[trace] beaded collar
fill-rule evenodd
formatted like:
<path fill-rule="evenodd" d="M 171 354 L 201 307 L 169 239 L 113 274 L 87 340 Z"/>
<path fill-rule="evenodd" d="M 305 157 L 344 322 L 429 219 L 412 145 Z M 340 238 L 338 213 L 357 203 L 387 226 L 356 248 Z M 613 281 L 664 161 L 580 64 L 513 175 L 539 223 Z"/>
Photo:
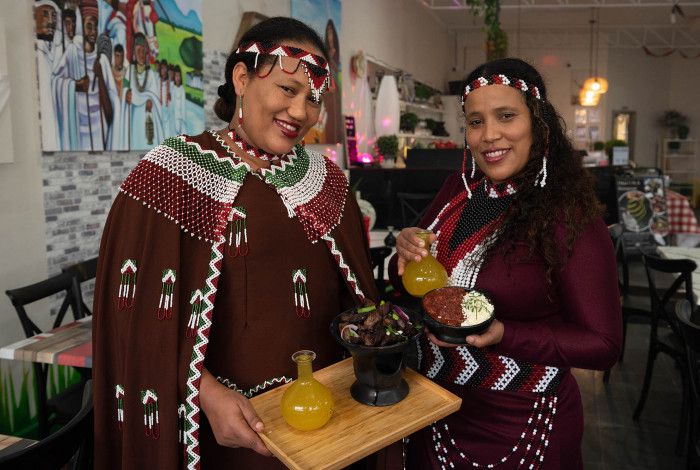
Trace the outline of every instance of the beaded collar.
<path fill-rule="evenodd" d="M 331 76 L 329 64 L 325 58 L 296 47 L 276 44 L 266 45 L 259 42 L 253 42 L 241 45 L 236 49 L 236 54 L 248 53 L 256 55 L 254 66 L 257 70 L 258 60 L 260 55 L 269 55 L 277 57 L 280 68 L 287 73 L 295 73 L 300 64 L 303 68 L 307 76 L 312 93 L 313 100 L 317 103 L 320 103 L 321 96 L 331 85 Z M 283 64 L 283 58 L 290 58 L 293 65 L 285 67 Z"/>
<path fill-rule="evenodd" d="M 437 241 L 431 245 L 431 252 L 446 268 L 450 277 L 450 284 L 474 289 L 479 271 L 487 251 L 495 242 L 507 210 L 510 206 L 516 191 L 515 184 L 509 181 L 499 184 L 494 184 L 484 176 L 469 183 L 470 192 L 462 191 L 444 206 L 429 228 L 437 234 Z"/>
<path fill-rule="evenodd" d="M 264 161 L 268 161 L 272 162 L 280 160 L 285 155 L 274 155 L 253 146 L 247 142 L 233 129 L 229 128 L 228 132 L 225 134 L 238 148 L 251 157 L 257 158 Z M 237 156 L 220 136 L 221 135 L 216 135 L 217 139 L 226 149 L 230 154 Z"/>

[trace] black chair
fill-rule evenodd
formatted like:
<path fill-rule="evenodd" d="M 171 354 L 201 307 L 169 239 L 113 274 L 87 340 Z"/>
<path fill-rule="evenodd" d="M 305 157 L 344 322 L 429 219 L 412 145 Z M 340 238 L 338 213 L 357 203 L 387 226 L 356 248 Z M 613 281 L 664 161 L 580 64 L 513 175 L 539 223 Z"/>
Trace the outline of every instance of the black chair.
<path fill-rule="evenodd" d="M 621 224 L 611 224 L 608 228 L 612 243 L 615 251 L 618 274 L 618 285 L 620 293 L 622 318 L 622 342 L 619 362 L 623 361 L 625 349 L 627 328 L 630 317 L 643 317 L 647 320 L 650 316 L 650 305 L 648 296 L 643 297 L 631 294 L 630 285 L 629 258 L 624 246 L 624 230 Z M 606 370 L 604 376 L 604 382 L 608 383 L 610 375 L 610 370 Z"/>
<path fill-rule="evenodd" d="M 401 210 L 401 218 L 402 228 L 416 226 L 431 203 L 435 196 L 435 193 L 420 193 L 399 192 L 395 193 L 399 201 Z"/>
<path fill-rule="evenodd" d="M 687 449 L 687 469 L 700 468 L 700 343 L 700 325 L 692 320 L 693 312 L 690 302 L 684 300 L 676 303 L 675 313 L 679 328 L 685 344 L 687 373 L 689 380 L 690 411 L 689 415 Z"/>
<path fill-rule="evenodd" d="M 0 457 L 0 468 L 4 469 L 27 470 L 53 470 L 67 468 L 74 470 L 80 470 L 92 468 L 93 407 L 92 398 L 92 381 L 87 381 L 81 391 L 83 392 L 82 399 L 82 405 L 77 414 L 64 426 L 56 432 L 34 444 L 11 454 Z"/>
<path fill-rule="evenodd" d="M 62 272 L 67 272 L 72 274 L 80 286 L 83 283 L 96 277 L 98 257 L 97 257 L 72 265 L 62 269 Z M 91 310 L 81 298 L 81 307 L 86 314 L 91 315 Z M 81 293 L 82 295 L 82 288 Z"/>
<path fill-rule="evenodd" d="M 694 261 L 686 259 L 666 259 L 655 256 L 644 254 L 643 259 L 649 284 L 649 293 L 651 300 L 651 317 L 648 355 L 643 384 L 641 393 L 633 415 L 634 421 L 638 420 L 642 412 L 649 392 L 655 359 L 659 353 L 665 353 L 677 362 L 681 368 L 681 377 L 683 382 L 681 416 L 677 445 L 677 453 L 682 452 L 688 416 L 688 382 L 685 367 L 685 350 L 679 328 L 674 315 L 667 313 L 673 311 L 673 302 L 676 294 L 681 293 L 688 302 L 693 303 L 692 274 L 697 266 Z M 674 275 L 675 279 L 668 288 L 662 290 L 657 287 L 656 276 L 664 273 Z M 679 292 L 681 288 L 685 288 L 683 292 Z M 665 328 L 666 323 L 670 328 Z"/>
<path fill-rule="evenodd" d="M 65 272 L 40 282 L 16 289 L 6 291 L 17 313 L 27 338 L 43 332 L 28 315 L 25 306 L 44 299 L 60 294 L 64 295 L 62 303 L 56 315 L 52 329 L 60 326 L 69 308 L 72 312 L 74 321 L 83 318 L 86 314 L 82 307 L 83 303 L 78 281 L 72 273 Z M 46 437 L 50 429 L 50 414 L 55 413 L 55 419 L 57 423 L 66 422 L 75 414 L 80 407 L 80 392 L 82 384 L 75 384 L 62 392 L 57 396 L 47 400 L 47 377 L 49 369 L 49 364 L 33 363 L 35 378 L 38 385 L 38 398 L 37 409 L 40 438 Z"/>
<path fill-rule="evenodd" d="M 385 267 L 388 260 L 392 253 L 392 248 L 384 246 L 382 247 L 376 247 L 370 248 L 371 262 L 372 269 L 376 271 L 375 278 L 375 282 L 381 298 L 386 298 L 386 289 L 388 285 L 388 281 L 384 276 Z"/>

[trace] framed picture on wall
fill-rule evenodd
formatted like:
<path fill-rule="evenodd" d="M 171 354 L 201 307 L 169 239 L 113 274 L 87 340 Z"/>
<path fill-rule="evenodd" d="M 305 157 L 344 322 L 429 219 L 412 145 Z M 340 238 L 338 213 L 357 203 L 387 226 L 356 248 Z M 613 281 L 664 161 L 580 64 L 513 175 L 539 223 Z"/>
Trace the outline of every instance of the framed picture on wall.
<path fill-rule="evenodd" d="M 587 127 L 585 126 L 577 126 L 575 129 L 575 139 L 578 140 L 588 140 Z"/>

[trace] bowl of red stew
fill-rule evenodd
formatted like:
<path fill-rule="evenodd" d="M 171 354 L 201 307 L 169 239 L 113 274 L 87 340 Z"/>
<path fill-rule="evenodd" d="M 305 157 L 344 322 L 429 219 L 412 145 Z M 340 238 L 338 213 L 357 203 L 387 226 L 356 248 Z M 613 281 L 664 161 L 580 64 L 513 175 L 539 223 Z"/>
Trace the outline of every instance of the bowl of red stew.
<path fill-rule="evenodd" d="M 494 319 L 494 305 L 488 294 L 483 291 L 454 286 L 449 286 L 432 290 L 423 297 L 422 304 L 424 323 L 431 333 L 438 339 L 445 342 L 455 344 L 465 344 L 468 335 L 481 333 L 486 330 Z"/>

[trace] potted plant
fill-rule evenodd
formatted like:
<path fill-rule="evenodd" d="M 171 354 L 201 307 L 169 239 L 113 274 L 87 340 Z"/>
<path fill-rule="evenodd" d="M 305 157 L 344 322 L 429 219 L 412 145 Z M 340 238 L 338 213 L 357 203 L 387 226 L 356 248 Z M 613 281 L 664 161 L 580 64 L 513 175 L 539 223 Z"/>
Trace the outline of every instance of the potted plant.
<path fill-rule="evenodd" d="M 417 114 L 410 112 L 402 113 L 400 117 L 400 129 L 407 132 L 414 133 L 419 120 Z"/>
<path fill-rule="evenodd" d="M 688 119 L 685 115 L 675 110 L 669 110 L 664 112 L 659 121 L 662 126 L 668 129 L 672 138 L 687 138 L 689 128 L 687 127 Z M 680 137 L 681 132 L 684 132 L 685 137 Z"/>
<path fill-rule="evenodd" d="M 611 165 L 613 161 L 613 147 L 626 147 L 629 145 L 625 141 L 617 139 L 613 139 L 605 142 L 604 146 L 605 152 L 608 157 Z"/>
<path fill-rule="evenodd" d="M 470 8 L 473 14 L 477 15 L 484 12 L 484 30 L 486 33 L 486 50 L 487 60 L 492 60 L 500 58 L 505 58 L 507 54 L 508 39 L 506 34 L 500 26 L 500 0 L 466 0 L 465 2 Z"/>
<path fill-rule="evenodd" d="M 376 152 L 383 157 L 382 166 L 389 168 L 393 167 L 398 149 L 398 139 L 396 135 L 387 135 L 379 137 L 376 141 Z"/>

